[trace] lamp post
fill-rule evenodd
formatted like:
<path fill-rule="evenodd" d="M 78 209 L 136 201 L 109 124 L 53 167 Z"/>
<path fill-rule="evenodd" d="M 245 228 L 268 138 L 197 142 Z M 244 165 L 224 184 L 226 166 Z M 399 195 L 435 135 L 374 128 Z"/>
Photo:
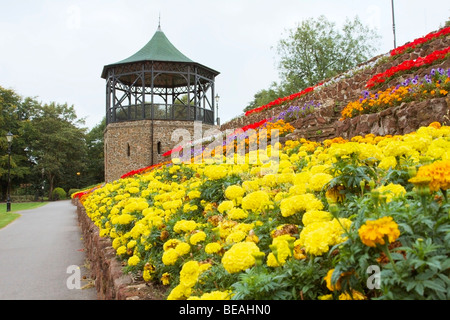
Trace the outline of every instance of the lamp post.
<path fill-rule="evenodd" d="M 395 22 L 394 5 L 394 0 L 391 0 L 391 4 L 392 18 L 393 35 L 394 37 L 394 50 L 396 47 L 396 39 Z"/>
<path fill-rule="evenodd" d="M 216 94 L 215 98 L 217 111 L 217 115 L 216 122 L 219 127 L 220 124 L 220 120 L 218 112 L 218 103 L 220 98 L 218 94 Z"/>
<path fill-rule="evenodd" d="M 76 173 L 77 177 L 77 187 L 79 190 L 80 186 L 80 177 L 81 173 L 79 172 Z"/>
<path fill-rule="evenodd" d="M 13 138 L 13 134 L 10 132 L 9 131 L 6 135 L 6 137 L 8 144 L 8 177 L 7 196 L 7 203 L 6 212 L 10 212 L 11 210 L 11 200 L 10 196 L 11 184 L 10 174 L 11 160 L 11 146 Z"/>

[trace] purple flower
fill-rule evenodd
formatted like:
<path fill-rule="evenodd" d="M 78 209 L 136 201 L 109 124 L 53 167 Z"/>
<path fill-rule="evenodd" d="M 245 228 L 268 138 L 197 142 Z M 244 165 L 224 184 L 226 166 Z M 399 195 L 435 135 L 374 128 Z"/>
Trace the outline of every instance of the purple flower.
<path fill-rule="evenodd" d="M 438 71 L 440 75 L 443 75 L 444 73 L 445 72 L 443 68 L 438 68 Z"/>
<path fill-rule="evenodd" d="M 432 68 L 430 74 L 434 76 L 436 72 L 436 71 L 433 67 L 433 70 Z"/>
<path fill-rule="evenodd" d="M 363 92 L 363 97 L 364 99 L 368 98 L 370 94 L 369 91 L 365 90 Z"/>

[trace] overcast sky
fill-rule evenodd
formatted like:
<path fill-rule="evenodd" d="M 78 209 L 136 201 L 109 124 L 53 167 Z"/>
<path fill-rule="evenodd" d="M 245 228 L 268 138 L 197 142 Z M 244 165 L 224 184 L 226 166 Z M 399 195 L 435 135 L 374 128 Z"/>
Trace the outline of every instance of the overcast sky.
<path fill-rule="evenodd" d="M 171 42 L 189 58 L 220 72 L 216 80 L 216 92 L 220 95 L 219 114 L 222 123 L 240 114 L 258 90 L 268 88 L 273 81 L 278 81 L 277 56 L 276 47 L 279 40 L 304 19 L 324 15 L 340 27 L 347 17 L 352 18 L 357 15 L 366 24 L 377 30 L 381 37 L 378 50 L 374 55 L 385 53 L 393 48 L 391 0 L 219 0 L 63 0 L 0 0 L 0 86 L 13 90 L 25 97 L 35 97 L 44 103 L 52 102 L 74 104 L 78 117 L 86 117 L 86 126 L 91 128 L 100 122 L 105 113 L 105 80 L 101 78 L 103 66 L 126 58 L 135 53 L 149 41 L 157 29 L 160 13 L 162 30 Z M 450 17 L 450 4 L 448 0 L 394 0 L 397 47 L 437 29 Z"/>

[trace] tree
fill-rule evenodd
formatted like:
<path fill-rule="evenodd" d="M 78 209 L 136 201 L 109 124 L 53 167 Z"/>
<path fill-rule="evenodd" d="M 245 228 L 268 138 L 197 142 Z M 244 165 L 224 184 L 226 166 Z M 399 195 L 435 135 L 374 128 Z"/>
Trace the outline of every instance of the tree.
<path fill-rule="evenodd" d="M 104 131 L 106 127 L 106 120 L 104 117 L 101 122 L 91 129 L 86 136 L 87 156 L 85 160 L 84 171 L 81 171 L 81 179 L 82 185 L 86 186 L 102 182 L 104 179 Z"/>
<path fill-rule="evenodd" d="M 372 55 L 376 48 L 376 40 L 381 37 L 374 31 L 363 25 L 357 16 L 353 20 L 347 19 L 341 30 L 336 29 L 336 23 L 328 21 L 323 15 L 316 19 L 311 18 L 304 21 L 289 31 L 288 37 L 279 41 L 277 48 L 280 57 L 279 68 L 282 85 L 289 94 L 297 92 L 335 75 L 346 71 L 358 64 L 364 62 Z"/>
<path fill-rule="evenodd" d="M 33 172 L 37 177 L 41 174 L 46 177 L 49 185 L 48 195 L 51 200 L 53 190 L 57 183 L 64 183 L 66 189 L 75 186 L 77 177 L 76 173 L 82 169 L 86 152 L 85 133 L 86 129 L 77 127 L 83 123 L 83 120 L 78 120 L 74 108 L 65 104 L 57 104 L 53 102 L 52 103 L 41 106 L 36 113 L 27 124 L 24 134 L 28 136 L 29 140 L 29 154 L 34 163 Z"/>
<path fill-rule="evenodd" d="M 28 110 L 32 110 L 36 106 L 37 102 L 31 98 L 24 99 L 13 90 L 4 88 L 0 86 L 0 176 L 1 198 L 5 200 L 6 196 L 8 183 L 8 145 L 6 141 L 6 133 L 10 132 L 15 136 L 11 148 L 11 162 L 10 173 L 12 185 L 17 185 L 26 181 L 30 172 L 30 168 L 31 164 L 27 155 L 27 142 L 22 133 L 22 123 L 27 120 L 29 116 Z"/>

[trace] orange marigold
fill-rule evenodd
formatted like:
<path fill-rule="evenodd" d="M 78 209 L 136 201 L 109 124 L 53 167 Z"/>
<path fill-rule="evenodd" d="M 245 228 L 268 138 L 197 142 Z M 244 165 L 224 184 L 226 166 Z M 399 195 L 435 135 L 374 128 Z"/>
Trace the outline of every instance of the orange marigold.
<path fill-rule="evenodd" d="M 441 128 L 441 124 L 438 122 L 433 122 L 429 124 L 429 127 L 432 127 L 436 129 L 440 129 Z"/>
<path fill-rule="evenodd" d="M 440 161 L 435 161 L 433 164 L 421 166 L 418 170 L 416 178 L 427 178 L 431 179 L 429 186 L 431 191 L 436 191 L 440 189 L 445 190 L 450 189 L 450 160 L 444 160 Z"/>
<path fill-rule="evenodd" d="M 376 220 L 370 220 L 366 221 L 364 225 L 359 228 L 358 233 L 362 242 L 366 245 L 372 247 L 376 247 L 376 244 L 385 245 L 385 237 L 387 237 L 389 243 L 393 242 L 400 236 L 400 232 L 397 224 L 390 215 Z"/>

